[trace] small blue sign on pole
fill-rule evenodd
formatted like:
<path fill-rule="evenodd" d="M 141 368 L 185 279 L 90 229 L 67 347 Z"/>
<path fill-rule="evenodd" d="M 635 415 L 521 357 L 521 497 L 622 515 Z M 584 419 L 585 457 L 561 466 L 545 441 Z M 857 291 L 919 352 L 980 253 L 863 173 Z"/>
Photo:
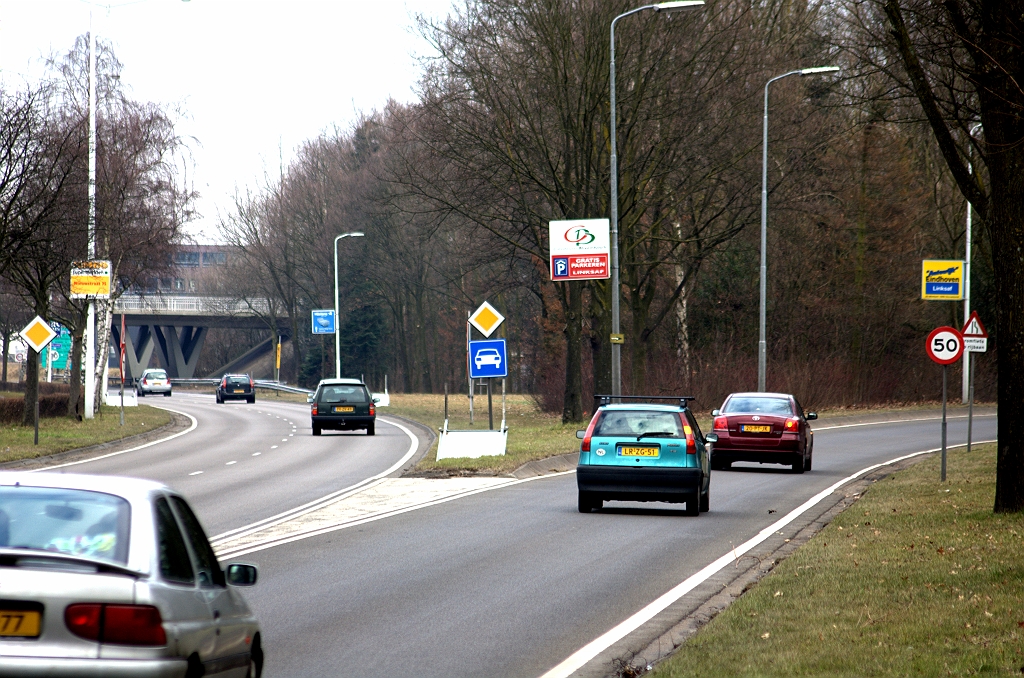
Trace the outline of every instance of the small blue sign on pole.
<path fill-rule="evenodd" d="M 506 343 L 505 339 L 474 341 L 469 342 L 469 352 L 470 378 L 506 377 L 508 372 Z"/>
<path fill-rule="evenodd" d="M 336 331 L 336 318 L 334 309 L 327 310 L 312 310 L 312 334 L 316 335 L 321 334 L 334 334 Z"/>

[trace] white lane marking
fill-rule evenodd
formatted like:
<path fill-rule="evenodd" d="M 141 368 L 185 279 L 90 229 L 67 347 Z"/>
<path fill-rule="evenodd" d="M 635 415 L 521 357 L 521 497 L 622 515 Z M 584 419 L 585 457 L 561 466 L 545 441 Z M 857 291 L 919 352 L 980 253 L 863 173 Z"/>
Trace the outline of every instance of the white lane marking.
<path fill-rule="evenodd" d="M 237 463 L 237 461 L 230 461 L 225 463 L 226 466 L 233 465 Z"/>
<path fill-rule="evenodd" d="M 405 455 L 392 466 L 378 474 L 365 479 L 355 484 L 324 496 L 300 506 L 259 521 L 222 533 L 211 538 L 211 542 L 223 541 L 226 537 L 235 537 L 250 533 L 285 521 L 315 510 L 378 480 L 385 478 L 401 468 L 412 458 L 419 446 L 419 440 L 407 427 L 395 421 L 388 420 L 381 417 L 382 422 L 400 429 L 410 438 L 410 446 Z"/>
<path fill-rule="evenodd" d="M 289 436 L 293 436 L 295 434 L 291 433 L 293 434 L 289 434 Z"/>
<path fill-rule="evenodd" d="M 924 418 L 907 419 L 860 423 L 812 428 L 813 432 L 854 427 L 872 426 L 874 425 L 904 423 L 927 421 L 941 421 L 941 417 L 922 417 Z M 947 416 L 947 419 L 967 419 L 968 415 L 958 415 L 956 416 Z M 977 414 L 973 418 L 988 417 L 995 417 L 999 415 L 995 414 Z"/>
<path fill-rule="evenodd" d="M 739 557 L 763 542 L 845 484 L 881 467 L 914 457 L 939 451 L 941 447 L 909 454 L 867 467 L 837 482 L 815 495 L 774 523 L 763 529 L 755 536 L 714 561 L 667 592 L 616 626 L 575 652 L 562 662 L 541 676 L 541 678 L 567 678 L 611 646 L 634 631 L 725 567 L 737 561 Z M 994 440 L 972 443 L 979 444 L 997 442 Z M 963 444 L 946 446 L 950 448 L 967 446 Z"/>
<path fill-rule="evenodd" d="M 262 454 L 259 452 L 255 453 L 254 453 L 250 456 L 259 456 Z"/>
<path fill-rule="evenodd" d="M 197 471 L 187 474 L 190 476 L 195 476 L 203 473 L 203 471 Z"/>
<path fill-rule="evenodd" d="M 277 449 L 278 447 L 278 445 L 274 445 L 269 449 Z"/>
<path fill-rule="evenodd" d="M 287 442 L 288 440 L 289 439 L 286 438 L 282 439 L 282 442 Z"/>
<path fill-rule="evenodd" d="M 136 451 L 156 445 L 173 439 L 186 434 L 197 428 L 198 423 L 194 416 L 187 413 L 161 406 L 151 405 L 153 407 L 179 414 L 188 417 L 191 421 L 191 425 L 187 429 L 158 440 L 153 441 L 129 449 L 98 456 L 86 459 L 33 469 L 24 472 L 30 473 L 47 471 L 91 462 L 116 456 Z"/>

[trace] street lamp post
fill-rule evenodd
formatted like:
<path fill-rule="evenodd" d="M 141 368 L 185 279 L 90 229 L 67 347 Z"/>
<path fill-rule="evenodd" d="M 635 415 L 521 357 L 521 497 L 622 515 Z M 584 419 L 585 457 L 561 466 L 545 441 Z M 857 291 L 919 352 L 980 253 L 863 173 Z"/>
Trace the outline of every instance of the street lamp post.
<path fill-rule="evenodd" d="M 611 191 L 610 202 L 611 277 L 612 297 L 611 302 L 612 324 L 611 335 L 618 335 L 620 331 L 620 286 L 619 277 L 617 158 L 615 59 L 615 26 L 619 19 L 647 10 L 670 14 L 684 9 L 704 6 L 704 0 L 678 0 L 644 6 L 628 11 L 617 16 L 611 21 L 610 36 L 610 176 Z M 612 342 L 611 347 L 611 386 L 613 395 L 621 395 L 621 344 Z"/>
<path fill-rule="evenodd" d="M 971 297 L 972 221 L 972 204 L 967 200 L 966 213 L 965 242 L 964 289 L 964 325 L 970 320 Z M 970 368 L 972 364 L 971 352 L 964 351 L 962 369 L 962 403 L 967 404 L 969 400 L 969 393 L 971 378 Z M 968 144 L 968 170 L 973 175 L 973 165 L 971 160 L 972 146 Z M 970 135 L 972 139 L 982 124 L 977 122 L 970 128 Z"/>
<path fill-rule="evenodd" d="M 335 346 L 336 354 L 335 358 L 336 368 L 336 378 L 341 378 L 340 343 L 339 300 L 338 269 L 338 243 L 340 239 L 348 237 L 361 237 L 365 234 L 361 232 L 349 232 L 337 236 L 334 240 L 334 299 L 335 321 Z"/>
<path fill-rule="evenodd" d="M 766 392 L 766 294 L 767 272 L 767 178 L 768 156 L 768 116 L 769 86 L 775 81 L 794 75 L 804 76 L 839 71 L 839 67 L 830 66 L 826 67 L 817 67 L 794 70 L 772 78 L 767 81 L 764 91 L 764 99 L 762 157 L 761 227 L 760 258 L 760 295 L 758 361 L 758 392 Z"/>

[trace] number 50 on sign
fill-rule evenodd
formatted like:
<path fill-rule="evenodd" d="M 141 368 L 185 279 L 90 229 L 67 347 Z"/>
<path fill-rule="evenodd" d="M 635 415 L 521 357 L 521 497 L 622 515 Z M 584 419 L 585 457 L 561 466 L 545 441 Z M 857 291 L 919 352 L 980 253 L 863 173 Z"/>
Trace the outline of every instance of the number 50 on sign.
<path fill-rule="evenodd" d="M 926 344 L 926 350 L 930 358 L 935 362 L 941 365 L 948 365 L 956 362 L 962 357 L 964 346 L 964 341 L 960 332 L 954 328 L 946 326 L 934 329 L 929 335 Z"/>

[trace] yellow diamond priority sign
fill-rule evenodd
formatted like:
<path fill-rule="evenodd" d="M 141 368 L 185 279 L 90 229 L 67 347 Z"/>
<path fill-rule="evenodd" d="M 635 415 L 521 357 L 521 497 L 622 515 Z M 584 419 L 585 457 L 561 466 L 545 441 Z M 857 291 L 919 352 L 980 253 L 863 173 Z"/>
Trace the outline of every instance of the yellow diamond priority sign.
<path fill-rule="evenodd" d="M 57 335 L 46 321 L 37 315 L 26 327 L 21 330 L 20 334 L 29 346 L 39 354 Z"/>
<path fill-rule="evenodd" d="M 506 319 L 495 308 L 485 301 L 480 306 L 470 317 L 469 322 L 481 332 L 485 337 L 489 337 L 493 332 Z"/>

